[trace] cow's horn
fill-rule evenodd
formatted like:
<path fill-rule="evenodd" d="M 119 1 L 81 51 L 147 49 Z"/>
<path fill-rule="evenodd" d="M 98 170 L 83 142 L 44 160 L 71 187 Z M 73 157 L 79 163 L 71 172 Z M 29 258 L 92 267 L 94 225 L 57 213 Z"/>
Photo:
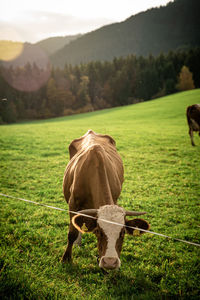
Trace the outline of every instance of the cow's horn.
<path fill-rule="evenodd" d="M 125 211 L 127 217 L 128 216 L 137 216 L 141 215 L 146 214 L 146 212 L 142 212 L 130 211 Z"/>
<path fill-rule="evenodd" d="M 98 210 L 96 209 L 86 209 L 84 210 L 78 211 L 77 214 L 89 215 L 90 216 L 96 217 L 97 213 Z"/>
<path fill-rule="evenodd" d="M 80 232 L 83 234 L 86 232 L 84 231 L 75 223 L 75 219 L 81 215 L 75 215 L 72 219 L 72 223 L 75 228 Z"/>

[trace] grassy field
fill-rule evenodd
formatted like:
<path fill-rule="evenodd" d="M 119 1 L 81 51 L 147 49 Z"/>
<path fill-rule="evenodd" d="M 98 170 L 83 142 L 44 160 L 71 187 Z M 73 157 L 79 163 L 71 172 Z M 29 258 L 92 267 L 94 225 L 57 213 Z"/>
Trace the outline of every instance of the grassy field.
<path fill-rule="evenodd" d="M 116 141 L 118 150 L 123 160 L 125 171 L 125 180 L 120 198 L 118 203 L 126 209 L 143 210 L 149 212 L 145 217 L 151 225 L 151 230 L 177 238 L 200 243 L 199 231 L 200 227 L 199 210 L 200 188 L 200 138 L 195 134 L 196 147 L 191 147 L 185 113 L 187 105 L 200 102 L 200 90 L 194 90 L 135 105 L 49 120 L 31 122 L 0 127 L 0 168 L 1 172 L 0 193 L 22 198 L 67 209 L 62 192 L 62 180 L 65 168 L 69 158 L 68 145 L 73 139 L 82 136 L 89 128 L 99 133 L 111 135 Z M 175 298 L 196 299 L 200 296 L 199 260 L 200 248 L 150 234 L 137 237 L 125 236 L 121 258 L 122 265 L 120 270 L 104 275 L 99 268 L 96 261 L 97 251 L 95 238 L 92 234 L 84 235 L 82 246 L 74 248 L 73 257 L 73 264 L 61 264 L 60 259 L 66 246 L 69 220 L 67 213 L 0 196 L 0 213 L 1 223 L 0 296 L 4 299 L 163 299 Z"/>

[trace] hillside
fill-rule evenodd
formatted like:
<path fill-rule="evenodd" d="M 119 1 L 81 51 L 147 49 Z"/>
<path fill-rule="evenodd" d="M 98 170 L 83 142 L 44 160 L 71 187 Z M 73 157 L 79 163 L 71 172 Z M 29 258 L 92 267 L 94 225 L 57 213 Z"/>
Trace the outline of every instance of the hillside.
<path fill-rule="evenodd" d="M 123 22 L 109 25 L 84 35 L 54 54 L 51 58 L 53 65 L 62 67 L 65 63 L 76 64 L 97 60 L 112 60 L 114 57 L 125 56 L 132 54 L 147 56 L 149 54 L 157 55 L 161 52 L 165 52 L 182 48 L 186 48 L 200 45 L 200 37 L 199 33 L 200 23 L 199 13 L 200 9 L 200 0 L 175 0 L 166 6 L 158 8 L 154 8 L 142 13 L 136 15 L 129 18 Z"/>
<path fill-rule="evenodd" d="M 3 126 L 0 131 L 0 170 L 1 168 L 0 209 L 1 274 L 0 289 L 1 299 L 64 299 L 68 300 L 83 299 L 95 300 L 104 299 L 135 299 L 142 300 L 165 299 L 199 299 L 199 272 L 200 268 L 199 247 L 174 240 L 176 238 L 200 244 L 199 228 L 200 170 L 199 158 L 200 150 L 200 138 L 195 134 L 196 147 L 191 147 L 185 112 L 187 106 L 200 100 L 200 90 L 194 90 L 139 104 L 66 117 Z M 83 234 L 81 247 L 73 247 L 73 263 L 61 264 L 60 260 L 66 247 L 69 222 L 68 206 L 63 196 L 62 187 L 64 171 L 69 160 L 68 146 L 73 139 L 82 136 L 90 128 L 99 133 L 111 135 L 115 139 L 117 150 L 123 161 L 125 178 L 118 204 L 126 210 L 147 211 L 143 218 L 151 224 L 151 231 L 172 237 L 172 239 L 147 233 L 140 236 L 125 235 L 121 256 L 121 266 L 120 271 L 104 274 L 97 264 L 97 239 L 93 233 Z M 1 196 L 3 194 L 67 210 L 60 211 L 20 200 Z"/>
<path fill-rule="evenodd" d="M 51 55 L 59 50 L 72 41 L 73 41 L 81 36 L 81 34 L 79 34 L 77 35 L 66 36 L 60 37 L 52 37 L 41 41 L 35 44 L 36 45 L 40 47 L 49 55 Z"/>
<path fill-rule="evenodd" d="M 40 47 L 35 44 L 25 43 L 18 43 L 10 41 L 0 41 L 0 45 L 1 53 L 5 53 L 4 54 L 0 56 L 0 62 L 1 64 L 2 62 L 5 67 L 11 67 L 9 66 L 15 67 L 24 66 L 28 63 L 32 65 L 35 63 L 38 67 L 42 68 L 46 68 L 49 62 L 49 59 L 47 55 Z"/>
<path fill-rule="evenodd" d="M 53 37 L 46 39 L 34 44 L 28 43 L 16 42 L 4 40 L 0 41 L 0 63 L 3 63 L 7 67 L 12 65 L 14 67 L 23 66 L 28 63 L 32 64 L 35 63 L 39 68 L 46 66 L 49 61 L 48 57 L 74 40 L 81 36 L 80 34 L 78 35 L 67 36 L 61 37 Z"/>
<path fill-rule="evenodd" d="M 7 103 L 0 101 L 0 123 L 10 123 L 22 120 L 55 117 L 90 111 L 111 107 L 122 106 L 149 100 L 177 92 L 179 90 L 186 90 L 200 87 L 200 62 L 199 58 L 200 54 L 200 47 L 189 51 L 171 52 L 166 55 L 160 55 L 157 57 L 150 56 L 146 58 L 142 57 L 130 56 L 123 58 L 117 58 L 111 62 L 92 62 L 86 65 L 72 66 L 67 66 L 61 69 L 48 69 L 41 70 L 34 64 L 32 67 L 29 63 L 22 68 L 1 68 L 0 77 L 0 93 L 3 99 L 8 99 Z M 180 80 L 180 71 L 183 75 L 183 65 L 189 77 L 183 85 L 183 79 Z M 181 82 L 181 86 L 176 84 Z"/>
<path fill-rule="evenodd" d="M 151 9 L 133 16 L 122 22 L 105 26 L 84 35 L 77 35 L 61 37 L 54 37 L 43 40 L 35 44 L 24 43 L 19 43 L 8 41 L 0 41 L 0 64 L 4 59 L 9 60 L 13 58 L 8 64 L 6 61 L 6 66 L 23 66 L 30 62 L 31 64 L 36 63 L 38 67 L 42 67 L 46 65 L 49 58 L 54 66 L 62 67 L 67 63 L 74 65 L 83 62 L 98 61 L 110 61 L 115 57 L 126 56 L 130 54 L 134 54 L 138 56 L 146 56 L 150 54 L 157 55 L 162 52 L 166 53 L 172 50 L 186 49 L 196 46 L 200 46 L 200 37 L 199 33 L 200 23 L 199 13 L 200 9 L 200 0 L 175 0 L 166 6 Z"/>

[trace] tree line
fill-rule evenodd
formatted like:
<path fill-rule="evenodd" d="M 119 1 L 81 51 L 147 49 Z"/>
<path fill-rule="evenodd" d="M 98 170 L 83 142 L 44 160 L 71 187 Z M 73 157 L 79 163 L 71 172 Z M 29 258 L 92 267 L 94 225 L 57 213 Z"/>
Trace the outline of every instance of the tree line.
<path fill-rule="evenodd" d="M 28 63 L 23 67 L 6 68 L 1 65 L 0 70 L 0 124 L 10 123 L 22 120 L 35 119 L 43 119 L 80 113 L 107 108 L 132 104 L 153 99 L 179 91 L 200 87 L 200 48 L 194 48 L 186 51 L 169 52 L 168 54 L 161 54 L 156 57 L 150 55 L 146 58 L 141 56 L 139 57 L 132 55 L 126 57 L 114 58 L 112 62 L 104 62 L 98 61 L 74 66 L 70 65 L 65 65 L 63 69 L 59 68 L 53 68 L 50 70 L 43 70 L 36 66 Z"/>

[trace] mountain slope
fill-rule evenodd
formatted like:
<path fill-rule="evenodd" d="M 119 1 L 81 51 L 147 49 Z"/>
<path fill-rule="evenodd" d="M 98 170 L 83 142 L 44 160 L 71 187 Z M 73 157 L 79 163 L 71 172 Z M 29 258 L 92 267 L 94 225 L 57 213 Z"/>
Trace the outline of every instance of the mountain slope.
<path fill-rule="evenodd" d="M 26 65 L 28 63 L 32 65 L 35 63 L 38 67 L 43 68 L 44 68 L 48 65 L 49 61 L 49 59 L 47 55 L 40 47 L 35 44 L 25 43 L 17 43 L 9 41 L 0 41 L 0 48 L 4 54 L 6 50 L 8 55 L 7 60 L 5 54 L 0 56 L 0 64 L 3 64 L 5 68 L 6 67 L 22 67 Z"/>
<path fill-rule="evenodd" d="M 180 48 L 200 45 L 200 37 L 199 33 L 200 23 L 199 13 L 200 9 L 200 0 L 175 0 L 174 2 L 170 2 L 166 7 L 155 8 L 131 17 L 123 22 L 109 25 L 92 32 L 88 33 L 67 45 L 62 49 L 50 57 L 53 65 L 62 67 L 65 63 L 78 64 L 82 62 L 88 62 L 94 60 L 111 60 L 115 57 L 124 56 L 131 54 L 141 55 L 145 56 L 149 54 L 157 55 L 161 52 L 166 52 Z"/>
<path fill-rule="evenodd" d="M 0 64 L 3 63 L 7 67 L 11 66 L 16 67 L 20 66 L 22 67 L 28 63 L 33 64 L 35 63 L 38 67 L 42 67 L 46 66 L 49 60 L 48 57 L 68 44 L 72 41 L 76 39 L 81 36 L 80 34 L 78 35 L 69 36 L 61 37 L 54 37 L 46 39 L 34 44 L 28 43 L 16 42 L 4 40 L 0 41 Z"/>
<path fill-rule="evenodd" d="M 66 45 L 73 41 L 81 36 L 81 34 L 76 35 L 67 36 L 59 37 L 54 37 L 48 38 L 37 43 L 35 44 L 40 47 L 49 55 L 51 55 L 62 48 Z"/>

